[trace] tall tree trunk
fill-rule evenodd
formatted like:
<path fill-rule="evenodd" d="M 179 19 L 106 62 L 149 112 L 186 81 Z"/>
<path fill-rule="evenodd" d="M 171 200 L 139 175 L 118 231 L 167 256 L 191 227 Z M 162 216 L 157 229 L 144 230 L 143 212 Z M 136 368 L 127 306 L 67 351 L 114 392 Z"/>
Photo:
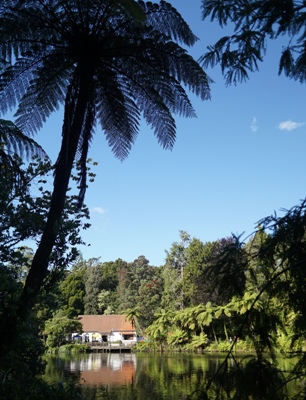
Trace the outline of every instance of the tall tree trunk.
<path fill-rule="evenodd" d="M 64 119 L 62 131 L 62 143 L 55 169 L 54 185 L 51 200 L 50 207 L 46 223 L 39 245 L 36 251 L 20 298 L 19 305 L 18 316 L 22 322 L 26 320 L 27 316 L 34 305 L 47 273 L 49 260 L 57 235 L 60 229 L 61 219 L 64 207 L 67 191 L 80 137 L 83 128 L 87 110 L 89 97 L 88 88 L 91 87 L 89 80 L 83 77 L 79 79 L 75 79 L 75 83 L 71 85 L 66 96 L 65 105 Z"/>
<path fill-rule="evenodd" d="M 211 327 L 213 334 L 215 343 L 218 344 L 218 340 L 216 334 L 212 323 L 211 322 Z"/>
<path fill-rule="evenodd" d="M 223 317 L 224 332 L 225 334 L 226 341 L 230 340 L 229 339 L 227 330 L 225 317 Z"/>

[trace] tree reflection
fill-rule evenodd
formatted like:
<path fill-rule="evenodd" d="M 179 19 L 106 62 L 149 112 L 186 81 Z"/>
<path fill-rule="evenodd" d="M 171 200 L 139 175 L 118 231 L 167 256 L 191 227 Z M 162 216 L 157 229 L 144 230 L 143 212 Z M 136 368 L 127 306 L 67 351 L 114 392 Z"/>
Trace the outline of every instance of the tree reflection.
<path fill-rule="evenodd" d="M 61 381 L 68 384 L 73 382 L 82 387 L 83 399 L 141 400 L 145 399 L 174 400 L 269 400 L 305 399 L 305 390 L 303 383 L 305 361 L 303 357 L 297 358 L 280 358 L 272 362 L 267 358 L 258 358 L 254 355 L 245 356 L 238 354 L 227 355 L 213 354 L 205 354 L 201 355 L 176 353 L 169 354 L 109 353 L 92 353 L 63 358 L 53 358 L 52 363 L 48 362 L 47 370 L 49 375 L 48 379 L 49 383 Z"/>

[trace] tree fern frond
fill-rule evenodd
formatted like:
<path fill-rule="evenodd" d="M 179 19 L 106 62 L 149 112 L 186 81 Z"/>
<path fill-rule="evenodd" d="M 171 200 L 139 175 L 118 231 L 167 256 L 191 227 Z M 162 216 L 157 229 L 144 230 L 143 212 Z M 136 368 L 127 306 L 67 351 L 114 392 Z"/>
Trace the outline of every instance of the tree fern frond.
<path fill-rule="evenodd" d="M 35 76 L 29 83 L 26 94 L 21 99 L 16 114 L 16 124 L 23 130 L 32 134 L 37 132 L 42 126 L 51 113 L 58 109 L 60 103 L 63 103 L 65 99 L 65 91 L 68 85 L 69 75 L 70 70 L 68 65 L 62 64 L 60 58 L 59 60 L 56 54 L 54 56 L 43 59 L 39 66 L 37 68 Z"/>
<path fill-rule="evenodd" d="M 120 14 L 125 14 L 127 18 L 132 18 L 135 23 L 136 21 L 136 24 L 141 24 L 141 25 L 145 22 L 146 18 L 146 16 L 144 12 L 142 7 L 136 2 L 133 0 L 117 0 L 116 5 Z"/>
<path fill-rule="evenodd" d="M 303 44 L 299 49 L 299 53 L 298 51 L 299 56 L 297 57 L 293 66 L 291 76 L 298 80 L 302 83 L 306 82 L 306 42 L 305 40 Z"/>
<path fill-rule="evenodd" d="M 173 42 L 167 42 L 165 46 L 164 50 L 162 54 L 166 57 L 168 56 L 169 64 L 169 73 L 177 79 L 177 81 L 182 82 L 187 88 L 198 96 L 203 100 L 210 99 L 210 86 L 209 86 L 212 81 L 195 60 L 183 49 L 178 46 Z"/>
<path fill-rule="evenodd" d="M 142 70 L 142 76 L 148 76 L 148 84 L 152 83 L 157 90 L 166 92 L 174 83 L 173 94 L 176 92 L 176 98 L 179 98 L 178 93 L 182 94 L 180 101 L 184 106 L 184 110 L 180 110 L 180 113 L 185 116 L 191 116 L 193 112 L 188 103 L 184 103 L 185 95 L 183 91 L 178 89 L 178 85 L 184 84 L 187 89 L 193 92 L 203 100 L 210 99 L 210 85 L 212 81 L 199 65 L 192 57 L 188 55 L 186 51 L 163 35 L 159 34 L 148 29 L 145 34 L 151 36 L 148 38 L 146 37 L 141 43 L 146 52 L 143 54 L 136 53 L 134 64 L 129 62 L 129 72 L 135 71 L 134 74 Z M 155 71 L 161 71 L 158 73 Z"/>
<path fill-rule="evenodd" d="M 194 35 L 189 26 L 176 9 L 169 3 L 165 1 L 160 1 L 160 3 L 153 3 L 149 2 L 139 1 L 139 3 L 145 11 L 147 18 L 147 23 L 152 25 L 154 29 L 159 31 L 168 36 L 172 39 L 176 41 L 180 42 L 188 46 L 194 45 L 198 38 Z"/>
<path fill-rule="evenodd" d="M 156 136 L 159 143 L 164 149 L 172 149 L 175 142 L 176 134 L 176 126 L 175 121 L 172 115 L 170 110 L 163 101 L 159 93 L 152 87 L 148 87 L 145 92 L 141 92 L 137 100 L 138 105 L 146 121 L 151 127 L 154 131 L 155 136 Z"/>
<path fill-rule="evenodd" d="M 170 82 L 166 83 L 159 88 L 159 92 L 161 96 L 171 111 L 176 114 L 186 117 L 195 117 L 196 115 L 195 111 L 187 94 L 183 87 L 179 83 L 176 79 L 171 79 Z"/>
<path fill-rule="evenodd" d="M 220 25 L 221 26 L 225 26 L 229 20 L 231 20 L 232 16 L 234 12 L 239 6 L 237 0 L 206 0 L 202 2 L 202 19 L 204 19 L 211 15 L 211 21 L 217 19 Z"/>
<path fill-rule="evenodd" d="M 45 151 L 32 139 L 24 135 L 13 122 L 6 120 L 0 119 L 0 165 L 1 177 L 4 177 L 10 186 L 9 190 L 19 189 L 21 182 L 24 186 L 25 182 L 24 172 L 21 167 L 21 159 L 25 155 L 27 159 L 34 156 L 37 156 L 41 158 L 47 158 Z"/>
<path fill-rule="evenodd" d="M 101 126 L 105 133 L 107 141 L 116 157 L 122 160 L 128 156 L 130 149 L 136 138 L 138 131 L 140 112 L 134 100 L 134 96 L 126 82 L 125 78 L 117 76 L 109 71 L 108 78 L 108 85 L 98 91 L 97 118 L 99 119 Z"/>
<path fill-rule="evenodd" d="M 293 60 L 292 52 L 290 48 L 286 48 L 282 53 L 282 55 L 280 59 L 279 68 L 279 75 L 284 71 L 286 76 L 289 76 L 292 71 L 294 59 Z"/>
<path fill-rule="evenodd" d="M 18 102 L 25 93 L 32 77 L 32 73 L 31 69 L 33 66 L 33 61 L 24 57 L 23 59 L 17 60 L 15 64 L 7 67 L 0 77 L 0 109 L 2 113 L 6 113 L 8 110 L 12 110 L 18 103 Z"/>
<path fill-rule="evenodd" d="M 28 158 L 32 157 L 36 155 L 42 158 L 48 157 L 47 155 L 40 145 L 32 139 L 23 134 L 23 133 L 13 122 L 1 119 L 0 120 L 0 140 L 7 150 L 7 153 L 12 153 L 18 155 L 21 159 L 25 156 Z"/>
<path fill-rule="evenodd" d="M 0 177 L 2 185 L 4 179 L 6 186 L 5 190 L 9 191 L 13 191 L 17 189 L 23 184 L 23 188 L 25 182 L 22 169 L 20 167 L 20 159 L 15 157 L 15 156 L 7 153 L 3 147 L 0 138 L 0 167 L 1 173 Z M 2 190 L 4 190 L 4 186 L 2 186 Z M 3 229 L 2 225 L 0 229 Z"/>

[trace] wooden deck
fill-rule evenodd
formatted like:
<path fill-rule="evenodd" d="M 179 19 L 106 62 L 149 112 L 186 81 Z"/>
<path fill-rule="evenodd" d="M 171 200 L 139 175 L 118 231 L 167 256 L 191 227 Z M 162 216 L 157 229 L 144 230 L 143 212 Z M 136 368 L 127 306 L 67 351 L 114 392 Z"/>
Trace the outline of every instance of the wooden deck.
<path fill-rule="evenodd" d="M 91 351 L 96 352 L 102 352 L 106 353 L 111 352 L 120 352 L 118 353 L 125 352 L 131 352 L 134 347 L 135 349 L 135 344 L 117 344 L 107 343 L 103 344 L 98 342 L 91 342 L 93 343 L 89 343 L 89 344 Z"/>

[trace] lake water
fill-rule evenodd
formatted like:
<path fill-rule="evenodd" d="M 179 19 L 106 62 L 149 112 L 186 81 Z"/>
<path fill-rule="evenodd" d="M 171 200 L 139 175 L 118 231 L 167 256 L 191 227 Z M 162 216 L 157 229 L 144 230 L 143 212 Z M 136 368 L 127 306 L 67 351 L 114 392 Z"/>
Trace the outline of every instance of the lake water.
<path fill-rule="evenodd" d="M 180 353 L 162 354 L 122 353 L 93 353 L 68 356 L 48 357 L 45 378 L 49 383 L 60 382 L 81 384 L 90 399 L 103 399 L 142 400 L 146 399 L 159 400 L 204 399 L 204 390 L 211 377 L 215 376 L 209 392 L 211 398 L 226 398 L 224 397 L 217 397 L 222 391 L 230 395 L 237 391 L 236 384 L 241 391 L 244 384 L 247 390 L 259 380 L 258 391 L 263 390 L 263 385 L 271 385 L 271 380 L 275 381 L 276 386 L 272 386 L 269 390 L 280 393 L 274 399 L 285 399 L 285 391 L 276 389 L 282 385 L 279 376 L 266 371 L 256 376 L 256 367 L 250 375 L 231 375 L 232 371 L 237 371 L 251 359 L 245 356 L 238 356 L 227 363 L 227 369 L 223 369 L 216 377 L 215 374 L 225 358 L 225 355 L 215 354 L 185 354 Z M 280 358 L 278 368 L 283 371 L 290 371 L 298 359 L 286 359 Z M 301 386 L 297 386 L 291 383 L 287 391 L 290 399 Z M 265 392 L 260 392 L 257 397 L 249 396 L 250 400 L 254 398 L 262 399 L 267 398 Z"/>

